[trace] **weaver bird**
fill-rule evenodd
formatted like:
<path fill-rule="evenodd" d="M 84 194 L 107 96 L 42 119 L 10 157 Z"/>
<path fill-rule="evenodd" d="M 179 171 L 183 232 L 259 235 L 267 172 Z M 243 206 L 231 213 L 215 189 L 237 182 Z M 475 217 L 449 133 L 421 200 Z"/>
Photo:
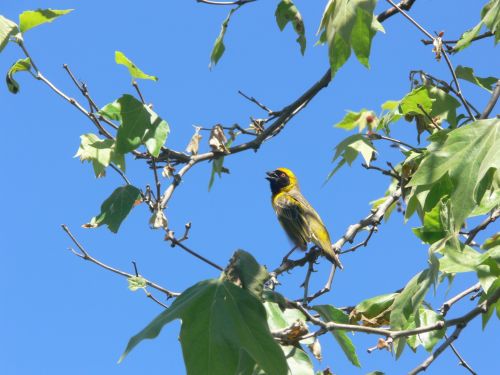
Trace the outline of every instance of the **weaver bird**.
<path fill-rule="evenodd" d="M 332 248 L 329 234 L 319 215 L 304 197 L 300 191 L 297 179 L 291 170 L 284 168 L 279 168 L 271 172 L 266 172 L 267 176 L 266 179 L 270 181 L 270 185 L 272 193 L 272 205 L 274 210 L 281 225 L 295 246 L 287 255 L 285 259 L 298 247 L 302 250 L 307 250 L 307 244 L 311 242 L 321 249 L 324 256 L 331 262 L 341 269 L 343 268 L 339 260 Z"/>

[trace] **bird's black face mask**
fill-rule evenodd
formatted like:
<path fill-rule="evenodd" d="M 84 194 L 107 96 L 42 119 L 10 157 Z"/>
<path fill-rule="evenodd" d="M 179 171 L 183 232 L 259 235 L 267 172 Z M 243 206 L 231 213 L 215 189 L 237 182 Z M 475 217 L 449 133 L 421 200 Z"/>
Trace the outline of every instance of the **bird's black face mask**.
<path fill-rule="evenodd" d="M 279 192 L 283 188 L 289 185 L 290 184 L 290 180 L 288 175 L 282 171 L 278 170 L 276 170 L 271 172 L 266 172 L 267 176 L 266 179 L 271 182 L 270 183 L 271 190 L 273 194 L 275 194 Z"/>

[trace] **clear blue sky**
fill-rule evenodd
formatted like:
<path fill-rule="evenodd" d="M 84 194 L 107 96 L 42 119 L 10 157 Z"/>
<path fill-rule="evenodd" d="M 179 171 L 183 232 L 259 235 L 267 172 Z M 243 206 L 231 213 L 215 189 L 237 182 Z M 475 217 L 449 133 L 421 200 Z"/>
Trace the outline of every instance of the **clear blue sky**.
<path fill-rule="evenodd" d="M 138 263 L 140 274 L 178 292 L 203 279 L 219 276 L 215 270 L 162 240 L 162 234 L 148 229 L 149 212 L 142 206 L 136 207 L 116 236 L 106 229 L 84 230 L 80 226 L 98 213 L 101 202 L 122 182 L 111 170 L 105 179 L 95 180 L 90 164 L 82 164 L 74 158 L 81 134 L 93 131 L 89 121 L 40 83 L 19 74 L 21 92 L 14 97 L 3 86 L 0 92 L 0 119 L 4 139 L 1 163 L 3 204 L 0 228 L 0 254 L 2 259 L 0 373 L 8 375 L 53 374 L 184 374 L 181 350 L 178 343 L 179 321 L 166 327 L 158 339 L 141 344 L 120 366 L 115 363 L 130 338 L 162 310 L 139 292 L 129 292 L 126 280 L 79 259 L 66 250 L 71 244 L 59 225 L 66 222 L 94 257 L 132 273 L 132 259 Z M 209 54 L 228 8 L 202 5 L 193 0 L 133 2 L 125 1 L 52 1 L 1 1 L 0 14 L 15 20 L 22 10 L 40 8 L 77 8 L 72 14 L 26 33 L 26 45 L 43 73 L 67 93 L 78 95 L 61 66 L 66 62 L 80 79 L 85 81 L 98 104 L 103 105 L 132 90 L 127 71 L 114 63 L 114 50 L 121 50 L 146 72 L 160 77 L 159 82 L 140 82 L 145 97 L 171 125 L 168 147 L 185 149 L 196 123 L 209 127 L 216 123 L 248 125 L 249 116 L 264 116 L 259 109 L 236 94 L 239 89 L 258 98 L 275 110 L 293 101 L 323 74 L 327 67 L 326 47 L 313 47 L 325 1 L 296 0 L 306 22 L 308 48 L 303 58 L 290 28 L 280 33 L 273 17 L 277 1 L 259 1 L 244 7 L 234 15 L 227 34 L 225 55 L 213 71 L 208 70 Z M 420 32 L 399 16 L 384 23 L 387 33 L 375 36 L 369 71 L 352 58 L 332 82 L 280 135 L 262 147 L 258 153 L 248 152 L 229 157 L 225 164 L 232 172 L 216 182 L 211 192 L 206 192 L 211 164 L 199 165 L 189 173 L 166 210 L 172 228 L 180 234 L 186 221 L 194 223 L 188 245 L 223 266 L 238 247 L 252 252 L 260 262 L 274 268 L 290 246 L 270 207 L 270 192 L 263 172 L 283 165 L 295 170 L 305 195 L 318 210 L 336 241 L 350 225 L 369 213 L 369 202 L 383 195 L 389 180 L 357 165 L 340 171 L 325 187 L 321 186 L 330 169 L 334 146 L 348 134 L 331 126 L 342 118 L 346 109 L 376 108 L 387 99 L 399 99 L 409 90 L 408 71 L 419 68 L 448 80 L 450 76 L 444 62 L 436 62 L 430 48 L 422 46 Z M 345 271 L 337 273 L 332 291 L 318 302 L 340 306 L 351 305 L 371 296 L 395 291 L 426 266 L 427 250 L 411 232 L 414 220 L 404 226 L 401 215 L 394 213 L 389 222 L 381 226 L 368 247 L 343 257 Z M 377 369 L 393 375 L 410 370 L 428 355 L 421 347 L 415 355 L 409 349 L 397 363 L 388 352 L 365 353 L 376 341 L 376 337 L 357 334 L 353 337 L 363 368 L 353 368 L 330 336 L 322 336 L 324 359 L 319 368 L 329 367 L 338 374 L 363 374 Z M 483 1 L 451 0 L 444 1 L 418 0 L 411 13 L 432 31 L 444 30 L 446 37 L 455 38 L 478 22 Z M 493 374 L 500 344 L 496 317 L 483 334 L 478 318 L 464 331 L 455 345 L 479 374 Z M 473 66 L 479 76 L 497 75 L 500 56 L 491 39 L 481 41 L 452 59 L 456 65 Z M 141 161 L 128 159 L 128 176 L 137 187 L 152 182 L 152 176 Z M 427 372 L 431 374 L 465 373 L 449 350 Z M 298 297 L 305 270 L 299 270 L 282 279 L 284 294 Z M 11 44 L 0 56 L 0 72 L 4 72 L 22 53 Z M 465 96 L 482 109 L 489 94 L 465 83 Z M 394 134 L 415 144 L 412 126 L 402 122 L 394 126 Z M 458 275 L 450 293 L 458 292 L 474 283 L 472 275 Z M 328 274 L 324 260 L 313 280 L 313 287 L 321 287 Z M 380 160 L 400 161 L 396 152 L 383 148 Z M 428 297 L 438 308 L 447 285 L 440 286 L 437 298 Z M 473 305 L 465 300 L 451 315 L 464 313 Z M 384 1 L 379 2 L 378 11 L 387 7 Z"/>

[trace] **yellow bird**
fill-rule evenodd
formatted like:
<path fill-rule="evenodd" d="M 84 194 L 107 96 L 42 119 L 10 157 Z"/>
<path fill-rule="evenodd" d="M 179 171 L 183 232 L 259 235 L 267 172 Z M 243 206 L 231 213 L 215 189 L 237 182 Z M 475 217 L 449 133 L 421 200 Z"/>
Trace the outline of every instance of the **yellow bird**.
<path fill-rule="evenodd" d="M 298 181 L 292 171 L 286 168 L 279 168 L 271 172 L 266 172 L 267 176 L 266 179 L 270 181 L 270 185 L 272 193 L 272 204 L 281 225 L 295 246 L 288 254 L 285 259 L 298 247 L 303 250 L 307 250 L 307 244 L 311 242 L 320 248 L 327 259 L 341 269 L 343 268 L 337 256 L 333 250 L 329 234 L 319 215 L 309 203 L 302 194 L 299 188 Z"/>

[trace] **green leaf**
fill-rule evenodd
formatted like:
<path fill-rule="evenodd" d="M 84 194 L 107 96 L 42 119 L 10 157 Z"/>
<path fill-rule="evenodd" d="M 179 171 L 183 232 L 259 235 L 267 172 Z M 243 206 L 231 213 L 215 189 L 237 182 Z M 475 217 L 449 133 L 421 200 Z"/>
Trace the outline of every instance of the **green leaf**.
<path fill-rule="evenodd" d="M 482 21 L 481 22 L 495 35 L 494 40 L 496 45 L 500 40 L 500 0 L 490 0 L 483 8 L 481 12 L 481 17 Z"/>
<path fill-rule="evenodd" d="M 117 100 L 107 105 L 100 110 L 100 114 L 110 119 L 119 121 L 121 125 L 118 129 L 116 139 L 116 151 L 122 154 L 125 154 L 138 148 L 141 144 L 145 145 L 151 155 L 157 157 L 168 136 L 170 129 L 168 123 L 157 115 L 150 107 L 144 104 L 131 95 L 125 94 Z"/>
<path fill-rule="evenodd" d="M 413 228 L 413 233 L 425 243 L 432 244 L 443 239 L 448 238 L 456 234 L 453 230 L 454 224 L 450 215 L 450 208 L 449 201 L 445 203 L 441 201 L 430 210 L 424 213 L 423 226 L 418 228 Z"/>
<path fill-rule="evenodd" d="M 146 279 L 140 276 L 132 276 L 127 279 L 128 281 L 128 288 L 132 291 L 137 291 L 138 289 L 142 289 L 146 288 L 147 284 Z"/>
<path fill-rule="evenodd" d="M 433 101 L 429 94 L 428 89 L 424 86 L 420 86 L 412 91 L 404 97 L 401 101 L 399 106 L 400 112 L 404 115 L 422 115 L 423 113 L 419 106 L 422 106 L 427 113 L 431 113 Z"/>
<path fill-rule="evenodd" d="M 437 275 L 438 270 L 438 266 L 436 262 L 432 260 L 430 267 L 414 276 L 407 284 L 401 293 L 395 298 L 390 316 L 391 329 L 396 330 L 406 329 L 410 321 L 411 316 L 415 314 L 420 307 L 430 287 L 433 283 Z M 398 339 L 394 341 L 394 349 L 397 359 L 401 354 L 405 343 L 405 339 Z"/>
<path fill-rule="evenodd" d="M 332 79 L 340 68 L 348 59 L 351 53 L 351 48 L 353 49 L 358 59 L 364 66 L 369 67 L 368 61 L 371 47 L 371 43 L 376 31 L 384 30 L 380 24 L 374 20 L 373 12 L 376 4 L 376 0 L 329 0 L 324 11 L 318 32 L 320 35 L 320 43 L 325 42 L 328 44 Z"/>
<path fill-rule="evenodd" d="M 348 111 L 346 115 L 341 121 L 333 126 L 339 128 L 346 130 L 352 130 L 358 126 L 360 132 L 367 128 L 370 130 L 377 128 L 378 121 L 376 116 L 374 112 L 367 110 L 363 109 L 359 112 Z"/>
<path fill-rule="evenodd" d="M 133 208 L 136 201 L 141 199 L 140 190 L 132 185 L 128 185 L 118 188 L 105 200 L 101 206 L 101 213 L 91 219 L 90 223 L 84 225 L 85 227 L 92 228 L 98 227 L 105 224 L 106 224 L 111 232 L 117 233 L 120 226 L 123 221 Z"/>
<path fill-rule="evenodd" d="M 33 28 L 42 24 L 52 22 L 56 19 L 61 16 L 70 13 L 75 9 L 56 10 L 58 9 L 39 9 L 35 10 L 31 10 L 25 11 L 19 15 L 19 26 L 21 33 L 23 33 Z"/>
<path fill-rule="evenodd" d="M 500 232 L 498 232 L 487 239 L 486 239 L 481 247 L 482 249 L 487 250 L 497 246 L 500 246 Z"/>
<path fill-rule="evenodd" d="M 281 346 L 288 364 L 289 372 L 290 375 L 314 375 L 314 369 L 311 360 L 306 352 L 300 347 L 288 345 L 289 346 Z"/>
<path fill-rule="evenodd" d="M 125 171 L 125 162 L 124 155 L 117 152 L 115 148 L 115 141 L 108 139 L 102 140 L 97 135 L 90 133 L 81 136 L 81 143 L 75 157 L 79 157 L 82 162 L 87 161 L 92 163 L 95 175 L 98 178 L 105 176 L 106 170 L 110 163 L 113 163 L 123 171 Z"/>
<path fill-rule="evenodd" d="M 263 286 L 265 281 L 269 278 L 269 274 L 266 268 L 258 263 L 251 254 L 243 250 L 237 250 L 233 255 L 228 266 L 224 271 L 228 279 L 238 284 L 258 298 L 262 298 Z"/>
<path fill-rule="evenodd" d="M 4 49 L 7 44 L 8 44 L 10 37 L 12 37 L 19 33 L 18 27 L 17 24 L 10 20 L 0 15 L 0 52 Z"/>
<path fill-rule="evenodd" d="M 131 75 L 132 79 L 147 79 L 155 81 L 158 81 L 158 77 L 146 74 L 140 69 L 129 59 L 120 51 L 115 51 L 115 62 L 126 67 Z"/>
<path fill-rule="evenodd" d="M 219 156 L 213 160 L 211 173 L 208 186 L 208 191 L 210 191 L 212 187 L 215 180 L 215 175 L 218 175 L 219 178 L 221 178 L 223 173 L 229 174 L 229 169 L 227 169 L 224 165 L 224 157 L 225 156 L 221 155 Z M 225 148 L 228 149 L 231 145 L 233 141 L 233 139 L 229 139 L 225 144 Z"/>
<path fill-rule="evenodd" d="M 481 22 L 478 24 L 473 28 L 464 32 L 453 49 L 454 52 L 458 52 L 464 49 L 470 45 L 472 41 L 479 33 L 483 25 L 483 23 Z"/>
<path fill-rule="evenodd" d="M 335 154 L 332 161 L 333 162 L 340 158 L 340 160 L 332 172 L 328 175 L 327 180 L 328 180 L 347 162 L 348 166 L 352 164 L 359 154 L 361 154 L 366 164 L 369 165 L 376 150 L 371 141 L 361 134 L 356 134 L 346 138 L 335 147 Z"/>
<path fill-rule="evenodd" d="M 482 88 L 491 93 L 492 93 L 493 89 L 493 85 L 499 80 L 495 77 L 491 77 L 481 78 L 476 76 L 473 69 L 469 67 L 465 67 L 458 65 L 455 71 L 457 77 L 472 83 Z"/>
<path fill-rule="evenodd" d="M 172 303 L 171 307 L 160 314 L 145 328 L 139 333 L 131 338 L 119 362 L 138 344 L 143 340 L 157 337 L 163 327 L 173 320 L 178 319 L 182 321 L 180 337 L 185 362 L 188 375 L 203 374 L 234 375 L 238 367 L 240 351 L 244 350 L 267 374 L 286 375 L 288 370 L 285 357 L 280 347 L 273 338 L 266 322 L 266 313 L 264 307 L 252 294 L 228 281 L 220 279 L 213 279 L 201 282 L 191 287 L 184 292 Z"/>
<path fill-rule="evenodd" d="M 482 199 L 486 189 L 484 189 L 485 181 L 491 181 L 500 166 L 500 120 L 495 119 L 477 121 L 470 124 L 432 138 L 426 154 L 408 185 L 414 187 L 434 184 L 446 174 L 448 174 L 453 185 L 450 195 L 452 213 L 455 220 L 455 230 L 459 230 L 466 218 L 470 215 L 474 208 Z"/>
<path fill-rule="evenodd" d="M 228 15 L 221 25 L 221 31 L 216 39 L 211 53 L 210 60 L 209 68 L 212 69 L 218 62 L 224 53 L 225 51 L 224 39 L 231 17 L 236 10 L 239 9 L 239 5 L 238 7 L 231 9 Z"/>
<path fill-rule="evenodd" d="M 379 326 L 388 325 L 390 321 L 390 316 L 391 308 L 398 293 L 393 293 L 376 296 L 365 300 L 356 305 L 349 316 L 351 323 L 360 322 L 366 326 L 378 327 Z"/>
<path fill-rule="evenodd" d="M 12 65 L 7 74 L 6 79 L 7 87 L 11 93 L 16 94 L 19 92 L 19 86 L 18 82 L 14 78 L 14 74 L 24 71 L 29 71 L 31 68 L 31 61 L 28 57 L 24 59 L 19 59 L 16 63 Z"/>
<path fill-rule="evenodd" d="M 355 348 L 351 340 L 343 330 L 333 330 L 329 332 L 331 332 L 345 354 L 351 363 L 357 367 L 361 367 Z M 345 324 L 349 324 L 349 318 L 343 311 L 336 308 L 330 305 L 317 305 L 312 307 L 313 310 L 317 311 L 320 315 L 325 321 L 330 321 Z"/>
<path fill-rule="evenodd" d="M 281 0 L 276 9 L 275 14 L 277 24 L 282 32 L 286 26 L 289 22 L 292 23 L 293 27 L 295 31 L 298 36 L 297 41 L 300 46 L 301 52 L 303 56 L 306 48 L 305 28 L 303 20 L 301 15 L 297 8 L 291 0 Z"/>
<path fill-rule="evenodd" d="M 410 338 L 413 342 L 411 345 L 414 349 L 419 345 L 422 345 L 426 351 L 431 352 L 435 345 L 443 338 L 445 333 L 445 329 L 436 330 L 422 333 L 409 337 L 408 341 L 410 345 Z M 442 316 L 432 310 L 420 307 L 418 311 L 415 316 L 415 326 L 414 328 L 430 326 L 444 320 Z"/>

